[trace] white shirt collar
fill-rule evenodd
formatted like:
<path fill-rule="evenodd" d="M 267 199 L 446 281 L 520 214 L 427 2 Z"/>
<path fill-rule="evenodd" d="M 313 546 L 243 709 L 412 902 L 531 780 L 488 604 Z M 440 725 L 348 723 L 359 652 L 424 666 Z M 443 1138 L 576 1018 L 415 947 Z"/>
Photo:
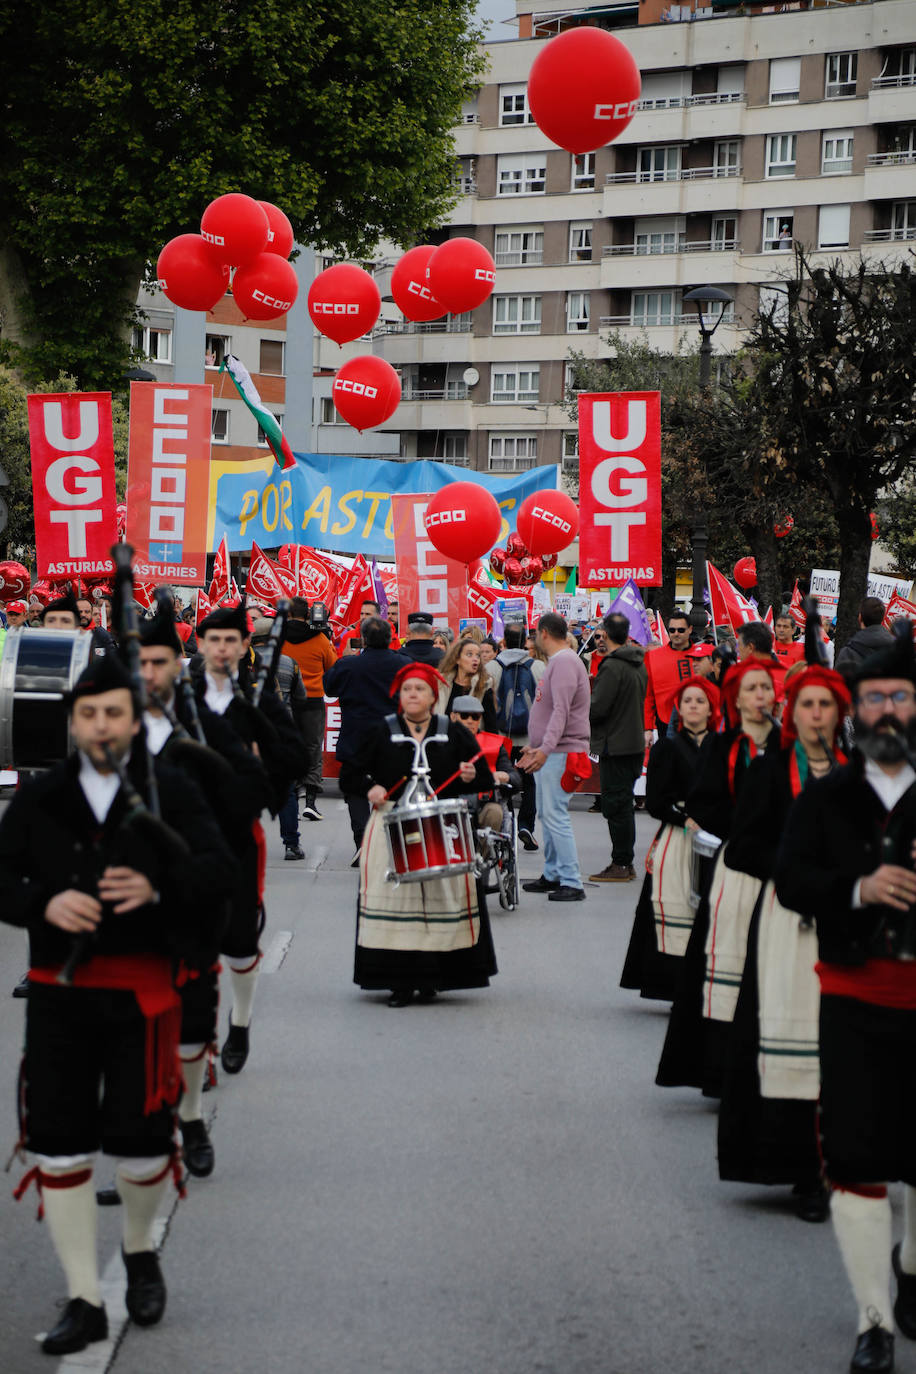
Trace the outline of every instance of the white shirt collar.
<path fill-rule="evenodd" d="M 152 755 L 158 755 L 171 735 L 173 727 L 164 714 L 155 714 L 145 710 L 143 714 L 146 731 L 147 746 Z"/>
<path fill-rule="evenodd" d="M 87 755 L 80 750 L 80 763 L 79 782 L 85 797 L 99 824 L 104 824 L 120 786 L 120 780 L 117 773 L 102 774 L 95 767 Z"/>
<path fill-rule="evenodd" d="M 205 680 L 206 684 L 205 699 L 206 704 L 215 714 L 223 715 L 232 701 L 234 696 L 233 683 L 237 681 L 238 673 L 216 677 L 205 671 Z"/>
<path fill-rule="evenodd" d="M 887 811 L 891 811 L 916 780 L 916 772 L 909 763 L 905 763 L 902 769 L 895 774 L 889 774 L 872 760 L 866 758 L 864 768 L 865 778 L 879 798 Z"/>

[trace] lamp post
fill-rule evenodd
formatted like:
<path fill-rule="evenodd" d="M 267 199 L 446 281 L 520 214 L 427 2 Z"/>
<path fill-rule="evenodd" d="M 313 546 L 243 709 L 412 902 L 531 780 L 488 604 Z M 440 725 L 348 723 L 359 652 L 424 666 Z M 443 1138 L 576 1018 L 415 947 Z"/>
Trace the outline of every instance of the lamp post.
<path fill-rule="evenodd" d="M 699 353 L 699 380 L 701 391 L 708 391 L 710 384 L 713 349 L 711 339 L 723 317 L 727 305 L 733 301 L 733 296 L 720 288 L 707 285 L 692 289 L 683 295 L 682 302 L 696 304 L 701 339 Z M 708 530 L 705 510 L 694 510 L 691 533 L 692 553 L 692 604 L 689 619 L 694 630 L 698 636 L 705 632 L 709 619 L 703 600 L 706 583 L 706 567 L 708 547 Z M 709 307 L 717 304 L 722 307 L 713 319 Z"/>

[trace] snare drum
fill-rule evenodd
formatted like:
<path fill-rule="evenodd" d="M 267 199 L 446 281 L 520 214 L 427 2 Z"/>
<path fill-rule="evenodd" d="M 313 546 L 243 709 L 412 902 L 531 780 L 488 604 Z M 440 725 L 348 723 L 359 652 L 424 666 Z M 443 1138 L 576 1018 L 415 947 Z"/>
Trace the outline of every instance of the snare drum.
<path fill-rule="evenodd" d="M 703 894 L 708 888 L 717 854 L 722 843 L 721 839 L 710 832 L 700 830 L 693 833 L 691 865 L 691 877 L 689 903 L 695 912 L 700 904 Z"/>
<path fill-rule="evenodd" d="M 466 801 L 462 798 L 430 799 L 397 807 L 385 816 L 384 821 L 391 863 L 386 875 L 387 880 L 395 883 L 424 881 L 471 872 L 475 869 L 475 843 Z"/>
<path fill-rule="evenodd" d="M 90 661 L 92 635 L 81 631 L 18 629 L 7 632 L 0 661 L 0 767 L 15 770 L 47 768 L 66 758 L 70 748 L 68 712 L 63 699 Z"/>

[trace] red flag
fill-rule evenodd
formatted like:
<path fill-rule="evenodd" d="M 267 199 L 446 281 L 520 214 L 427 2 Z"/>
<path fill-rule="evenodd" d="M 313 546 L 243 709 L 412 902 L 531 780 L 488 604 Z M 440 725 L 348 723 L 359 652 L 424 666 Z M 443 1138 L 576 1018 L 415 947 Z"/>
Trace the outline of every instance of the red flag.
<path fill-rule="evenodd" d="M 796 578 L 788 611 L 789 615 L 798 627 L 804 630 L 806 619 L 803 606 L 803 599 L 798 586 L 798 582 Z"/>
<path fill-rule="evenodd" d="M 757 610 L 711 563 L 707 562 L 707 570 L 712 618 L 715 625 L 723 626 L 727 624 L 734 630 L 744 624 L 759 621 L 760 617 Z"/>
<path fill-rule="evenodd" d="M 774 618 L 772 605 L 767 610 L 766 614 L 764 617 L 764 623 L 772 629 L 774 628 Z"/>
<path fill-rule="evenodd" d="M 214 607 L 208 595 L 199 587 L 196 591 L 195 625 L 199 625 L 202 620 L 209 614 Z"/>
<path fill-rule="evenodd" d="M 271 561 L 262 551 L 253 541 L 246 588 L 248 596 L 275 607 L 277 602 L 287 596 L 286 589 L 279 579 Z"/>
<path fill-rule="evenodd" d="M 224 534 L 215 556 L 213 568 L 213 576 L 208 592 L 209 602 L 215 603 L 231 595 L 233 591 L 234 583 L 231 578 L 230 563 L 227 535 Z"/>
<path fill-rule="evenodd" d="M 895 591 L 888 604 L 884 621 L 884 627 L 890 629 L 894 621 L 900 618 L 905 618 L 916 622 L 916 603 L 903 597 Z"/>
<path fill-rule="evenodd" d="M 363 600 L 371 599 L 374 588 L 371 571 L 367 562 L 362 554 L 358 553 L 348 574 L 341 582 L 336 603 L 330 615 L 330 620 L 338 639 L 359 624 L 360 607 Z"/>
<path fill-rule="evenodd" d="M 665 646 L 670 642 L 668 633 L 661 614 L 658 610 L 656 613 L 656 632 L 661 646 Z"/>
<path fill-rule="evenodd" d="M 133 595 L 135 600 L 146 609 L 153 609 L 156 603 L 155 599 L 156 583 L 140 581 L 135 578 L 133 585 Z"/>
<path fill-rule="evenodd" d="M 287 544 L 279 549 L 279 563 L 296 574 L 296 590 L 293 594 L 303 597 L 310 602 L 318 600 L 331 607 L 336 602 L 340 580 L 340 572 L 333 562 L 310 546 Z"/>

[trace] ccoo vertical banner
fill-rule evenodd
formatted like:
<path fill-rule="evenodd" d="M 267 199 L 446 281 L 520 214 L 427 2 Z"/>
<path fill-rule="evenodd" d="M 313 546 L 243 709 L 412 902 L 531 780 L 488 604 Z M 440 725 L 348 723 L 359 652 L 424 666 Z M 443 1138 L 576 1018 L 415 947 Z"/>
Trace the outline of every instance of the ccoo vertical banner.
<path fill-rule="evenodd" d="M 173 385 L 169 383 L 132 382 L 131 386 L 129 463 L 127 497 L 127 538 L 136 551 L 135 570 L 140 579 L 199 586 L 205 582 L 208 518 L 212 387 L 208 384 Z"/>
<path fill-rule="evenodd" d="M 580 482 L 579 584 L 594 588 L 621 584 L 631 579 L 641 586 L 661 585 L 661 487 L 660 392 L 632 392 L 628 393 L 582 394 L 578 397 Z"/>
<path fill-rule="evenodd" d="M 466 565 L 441 555 L 431 542 L 426 531 L 424 517 L 432 494 L 393 494 L 391 500 L 398 585 L 400 625 L 406 627 L 408 613 L 425 610 L 440 622 L 455 625 L 468 614 Z"/>
<path fill-rule="evenodd" d="M 29 394 L 28 407 L 38 577 L 100 576 L 114 571 L 109 551 L 118 538 L 111 405 L 111 393 L 81 393 Z"/>

